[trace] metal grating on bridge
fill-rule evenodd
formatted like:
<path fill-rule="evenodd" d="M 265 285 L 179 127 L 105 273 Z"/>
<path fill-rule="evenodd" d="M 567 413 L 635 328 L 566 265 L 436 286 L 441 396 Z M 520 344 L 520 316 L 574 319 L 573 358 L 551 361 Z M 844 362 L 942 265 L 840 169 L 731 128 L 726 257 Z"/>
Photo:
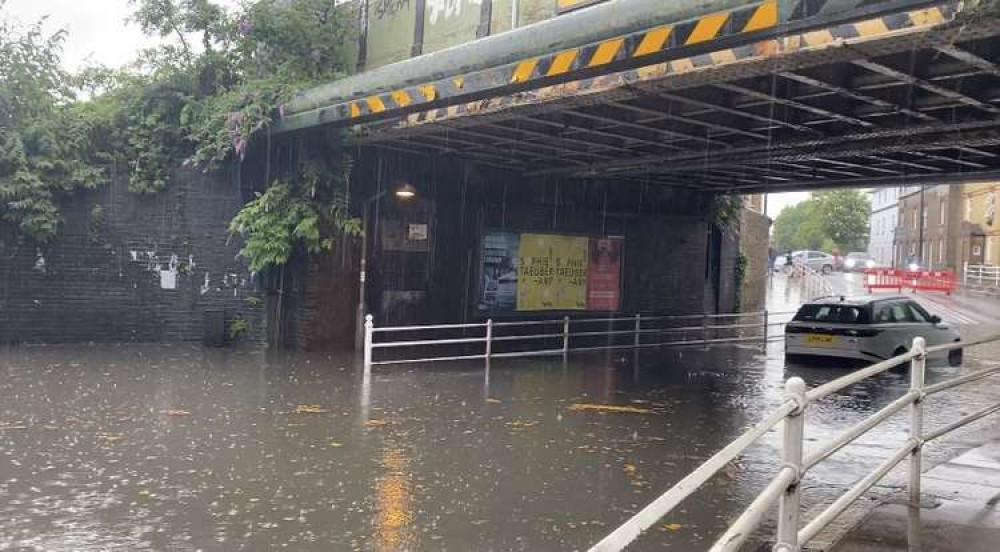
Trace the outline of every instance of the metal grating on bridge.
<path fill-rule="evenodd" d="M 635 179 L 650 183 L 707 190 L 752 192 L 864 185 L 889 185 L 1000 179 L 1000 64 L 1000 24 L 993 18 L 955 19 L 958 3 L 944 3 L 934 7 L 898 13 L 668 61 L 649 66 L 412 113 L 358 126 L 354 141 L 360 145 L 428 155 L 453 155 L 535 176 Z"/>

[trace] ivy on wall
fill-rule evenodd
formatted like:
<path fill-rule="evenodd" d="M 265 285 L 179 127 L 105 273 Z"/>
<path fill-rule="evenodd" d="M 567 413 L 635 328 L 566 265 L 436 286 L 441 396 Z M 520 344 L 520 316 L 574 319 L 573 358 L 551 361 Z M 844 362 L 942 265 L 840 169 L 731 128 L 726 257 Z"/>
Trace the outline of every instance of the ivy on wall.
<path fill-rule="evenodd" d="M 184 163 L 210 170 L 245 158 L 249 145 L 283 114 L 283 106 L 296 91 L 341 77 L 345 72 L 346 29 L 333 0 L 254 0 L 231 12 L 209 0 L 130 0 L 133 21 L 147 34 L 167 39 L 164 45 L 140 53 L 134 62 L 123 68 L 90 67 L 73 76 L 61 69 L 61 50 L 65 32 L 45 35 L 39 25 L 20 27 L 4 16 L 5 0 L 0 0 L 0 115 L 0 216 L 19 225 L 24 235 L 42 242 L 56 235 L 61 220 L 59 201 L 74 190 L 98 186 L 106 180 L 105 167 L 111 165 L 127 170 L 131 192 L 156 194 L 168 186 L 172 169 Z M 337 163 L 302 167 L 297 174 L 277 182 L 236 216 L 230 229 L 248 240 L 242 252 L 254 270 L 287 261 L 289 251 L 300 244 L 312 251 L 332 246 L 332 232 L 358 232 L 358 222 L 348 214 L 346 192 L 349 159 L 338 159 Z M 276 222 L 291 231 L 272 231 L 268 223 Z"/>

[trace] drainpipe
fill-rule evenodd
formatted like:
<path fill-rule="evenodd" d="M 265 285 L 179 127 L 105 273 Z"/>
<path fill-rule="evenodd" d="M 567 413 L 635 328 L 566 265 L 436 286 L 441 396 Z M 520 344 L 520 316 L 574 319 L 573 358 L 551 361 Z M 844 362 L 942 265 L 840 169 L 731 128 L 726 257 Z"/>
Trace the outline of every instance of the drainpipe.
<path fill-rule="evenodd" d="M 511 25 L 511 29 L 517 29 L 519 24 L 519 8 L 520 0 L 512 0 L 512 10 Z"/>

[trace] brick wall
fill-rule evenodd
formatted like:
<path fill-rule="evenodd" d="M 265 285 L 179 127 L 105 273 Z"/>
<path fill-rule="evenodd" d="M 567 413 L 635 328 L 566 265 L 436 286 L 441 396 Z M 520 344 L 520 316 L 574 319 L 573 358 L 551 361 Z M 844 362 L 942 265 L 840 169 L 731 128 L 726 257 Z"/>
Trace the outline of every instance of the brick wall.
<path fill-rule="evenodd" d="M 740 251 L 747 258 L 746 274 L 741 291 L 740 309 L 744 312 L 756 312 L 764 309 L 766 298 L 766 287 L 769 275 L 769 264 L 768 249 L 769 243 L 770 219 L 762 214 L 745 208 L 741 213 L 740 224 Z"/>
<path fill-rule="evenodd" d="M 74 195 L 64 207 L 65 222 L 55 240 L 42 245 L 33 244 L 8 225 L 0 228 L 0 343 L 162 341 L 200 341 L 205 336 L 205 311 L 224 311 L 226 326 L 238 315 L 250 322 L 250 340 L 263 336 L 261 312 L 250 274 L 236 256 L 240 244 L 228 236 L 225 225 L 244 202 L 239 180 L 229 173 L 205 174 L 192 169 L 176 170 L 166 191 L 151 196 L 128 193 L 126 178 L 115 176 L 99 190 Z"/>

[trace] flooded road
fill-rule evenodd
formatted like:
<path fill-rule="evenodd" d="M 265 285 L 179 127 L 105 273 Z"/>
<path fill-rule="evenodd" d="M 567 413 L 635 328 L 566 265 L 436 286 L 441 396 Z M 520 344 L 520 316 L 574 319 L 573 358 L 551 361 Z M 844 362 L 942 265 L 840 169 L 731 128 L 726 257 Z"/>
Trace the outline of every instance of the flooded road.
<path fill-rule="evenodd" d="M 780 342 L 766 346 L 726 346 L 650 352 L 639 356 L 600 353 L 561 360 L 494 361 L 488 369 L 480 363 L 378 368 L 366 379 L 350 357 L 270 354 L 256 350 L 219 351 L 183 345 L 24 347 L 0 351 L 0 550 L 31 551 L 361 550 L 384 551 L 423 550 L 485 551 L 586 549 L 783 401 L 783 380 L 800 375 L 812 387 L 848 372 L 836 366 L 785 366 Z M 774 431 L 629 550 L 703 550 L 747 504 L 777 470 L 781 433 Z M 906 438 L 905 412 L 811 471 L 805 482 L 805 507 L 828 500 L 876 465 Z M 907 376 L 890 372 L 809 407 L 806 446 L 816 446 L 906 392 Z M 988 378 L 961 390 L 934 396 L 926 405 L 928 429 L 1000 399 L 1000 381 Z M 988 420 L 927 448 L 927 467 L 998 434 L 997 424 Z M 927 379 L 932 383 L 998 362 L 1000 347 L 992 345 L 968 351 L 964 368 L 931 364 Z M 978 323 L 965 328 L 967 339 L 996 329 Z M 598 412 L 584 405 L 623 405 L 627 412 Z"/>
<path fill-rule="evenodd" d="M 562 361 L 494 362 L 488 371 L 476 364 L 377 370 L 367 382 L 348 360 L 314 355 L 271 356 L 259 351 L 217 351 L 185 346 L 100 346 L 17 348 L 0 353 L 0 549 L 60 551 L 133 550 L 584 550 L 781 401 L 782 379 L 798 374 L 814 385 L 845 372 L 835 368 L 785 368 L 779 343 L 768 348 L 738 347 L 665 352 L 641 358 L 638 367 L 627 357 L 601 354 Z M 770 433 L 749 454 L 638 543 L 634 549 L 701 550 L 754 495 L 777 467 L 778 434 Z M 903 393 L 906 378 L 890 374 L 812 407 L 806 432 L 810 440 L 826 438 Z M 906 424 L 897 420 L 815 470 L 807 482 L 806 502 L 827 498 L 830 489 L 850 482 L 903 439 Z M 932 419 L 950 416 L 1000 398 L 1000 386 L 987 380 L 969 391 L 941 396 L 928 407 Z M 634 407 L 635 413 L 602 413 L 569 409 L 573 404 L 612 404 Z M 965 370 L 998 355 L 996 350 L 971 353 Z M 961 368 L 934 367 L 929 382 L 961 372 Z"/>

